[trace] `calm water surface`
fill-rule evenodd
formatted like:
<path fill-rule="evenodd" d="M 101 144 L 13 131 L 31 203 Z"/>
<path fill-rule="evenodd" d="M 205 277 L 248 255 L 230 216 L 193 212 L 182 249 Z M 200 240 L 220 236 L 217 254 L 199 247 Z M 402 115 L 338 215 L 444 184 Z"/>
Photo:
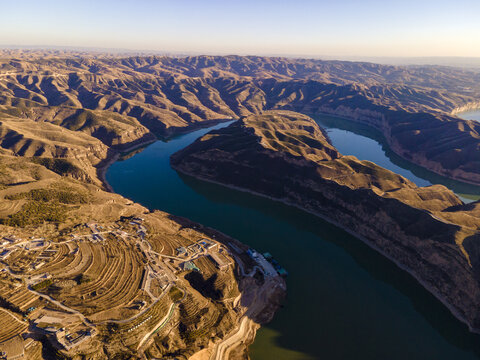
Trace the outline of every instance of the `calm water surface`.
<path fill-rule="evenodd" d="M 150 208 L 160 209 L 216 228 L 261 251 L 270 251 L 290 273 L 287 280 L 288 296 L 284 308 L 277 313 L 274 321 L 261 329 L 251 349 L 253 360 L 338 359 L 480 359 L 480 337 L 469 333 L 466 327 L 456 320 L 443 306 L 408 275 L 359 241 L 341 230 L 317 218 L 285 205 L 178 174 L 169 167 L 169 156 L 210 130 L 204 129 L 165 142 L 159 141 L 149 146 L 145 150 L 112 165 L 107 174 L 107 179 L 117 192 Z M 342 121 L 326 117 L 315 117 L 326 128 L 334 144 L 343 153 L 374 161 L 413 180 L 420 185 L 427 185 L 433 180 L 393 159 L 376 136 L 361 128 L 352 129 Z M 474 186 L 467 194 L 474 192 Z"/>
<path fill-rule="evenodd" d="M 468 111 L 457 114 L 457 116 L 458 116 L 464 119 L 471 120 L 480 121 L 480 110 L 471 110 L 473 111 Z"/>
<path fill-rule="evenodd" d="M 443 177 L 407 161 L 394 153 L 390 150 L 382 134 L 374 129 L 339 118 L 323 115 L 319 116 L 311 115 L 327 132 L 333 144 L 342 154 L 349 155 L 353 155 L 362 160 L 368 160 L 403 176 L 420 186 L 428 186 L 434 184 L 442 184 L 454 191 L 464 202 L 469 202 L 480 199 L 480 187 L 463 183 Z M 480 110 L 477 115 L 480 117 Z"/>

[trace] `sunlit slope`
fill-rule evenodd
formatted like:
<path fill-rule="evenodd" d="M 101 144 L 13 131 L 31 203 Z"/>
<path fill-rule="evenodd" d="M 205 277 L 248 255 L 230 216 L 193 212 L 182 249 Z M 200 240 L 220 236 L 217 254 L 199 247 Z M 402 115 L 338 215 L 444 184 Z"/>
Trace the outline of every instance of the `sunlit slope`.
<path fill-rule="evenodd" d="M 221 56 L 204 56 L 180 58 L 158 57 L 139 57 L 121 58 L 83 55 L 70 57 L 40 56 L 30 53 L 0 60 L 0 118 L 15 117 L 40 122 L 49 122 L 73 131 L 86 133 L 109 146 L 123 149 L 153 139 L 154 135 L 167 136 L 188 128 L 202 126 L 206 121 L 257 114 L 270 109 L 282 109 L 308 113 L 328 113 L 373 126 L 382 131 L 393 150 L 402 157 L 445 176 L 473 183 L 480 183 L 480 123 L 462 120 L 452 115 L 455 111 L 477 106 L 480 98 L 480 75 L 476 72 L 439 66 L 399 67 L 364 63 L 259 57 Z"/>

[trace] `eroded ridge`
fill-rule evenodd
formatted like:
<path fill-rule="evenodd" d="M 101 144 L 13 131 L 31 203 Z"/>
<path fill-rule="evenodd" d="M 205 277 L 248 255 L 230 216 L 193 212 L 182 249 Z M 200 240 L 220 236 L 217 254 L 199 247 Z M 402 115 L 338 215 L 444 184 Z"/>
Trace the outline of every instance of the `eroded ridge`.
<path fill-rule="evenodd" d="M 480 201 L 466 205 L 452 192 L 442 185 L 420 187 L 401 176 L 367 161 L 361 161 L 353 156 L 344 156 L 333 147 L 315 121 L 304 115 L 291 112 L 273 111 L 258 115 L 245 117 L 225 128 L 210 132 L 185 149 L 178 152 L 171 157 L 172 166 L 179 171 L 192 176 L 261 195 L 290 204 L 323 217 L 349 231 L 408 271 L 429 290 L 433 293 L 460 319 L 465 322 L 476 332 L 480 329 L 479 243 L 480 237 Z"/>

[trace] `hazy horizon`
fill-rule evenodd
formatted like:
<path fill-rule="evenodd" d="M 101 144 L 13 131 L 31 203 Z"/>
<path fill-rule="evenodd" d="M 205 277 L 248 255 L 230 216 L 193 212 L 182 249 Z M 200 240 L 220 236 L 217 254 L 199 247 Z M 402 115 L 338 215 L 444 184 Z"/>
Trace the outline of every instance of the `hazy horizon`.
<path fill-rule="evenodd" d="M 134 3 L 123 0 L 117 1 L 105 0 L 96 2 L 89 0 L 82 2 L 48 0 L 41 2 L 27 0 L 20 3 L 3 3 L 4 13 L 9 15 L 0 24 L 0 44 L 22 47 L 61 47 L 115 49 L 145 52 L 225 54 L 314 57 L 345 58 L 390 57 L 394 58 L 447 57 L 480 57 L 480 23 L 477 18 L 480 13 L 480 1 L 460 0 L 455 3 L 448 1 L 415 1 L 409 0 L 388 2 L 373 0 L 358 1 L 346 0 L 336 4 L 326 1 L 303 0 L 295 2 L 265 0 L 257 2 L 247 0 L 240 3 L 215 0 L 199 2 L 184 0 L 175 2 L 139 0 Z"/>

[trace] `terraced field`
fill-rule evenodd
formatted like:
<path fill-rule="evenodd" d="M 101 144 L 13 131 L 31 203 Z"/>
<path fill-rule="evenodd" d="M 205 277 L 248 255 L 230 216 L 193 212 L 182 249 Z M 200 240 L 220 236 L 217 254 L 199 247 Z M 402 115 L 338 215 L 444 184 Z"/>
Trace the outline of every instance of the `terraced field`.
<path fill-rule="evenodd" d="M 64 272 L 67 265 L 68 267 L 69 262 L 73 260 L 74 256 L 69 256 L 70 250 L 67 244 L 60 244 L 49 247 L 49 249 L 53 249 L 57 251 L 50 258 L 45 260 L 46 264 L 40 268 L 36 270 L 32 271 L 32 274 L 55 273 Z"/>
<path fill-rule="evenodd" d="M 93 260 L 92 244 L 85 242 L 81 242 L 77 244 L 79 249 L 75 255 L 69 254 L 65 257 L 60 259 L 60 262 L 56 263 L 52 263 L 51 267 L 43 269 L 42 268 L 42 272 L 47 270 L 54 274 L 58 274 L 65 278 L 73 277 L 77 274 L 83 273 L 86 270 Z"/>
<path fill-rule="evenodd" d="M 15 315 L 9 311 L 2 308 L 0 308 L 0 343 L 13 337 L 24 331 L 28 327 L 28 323 L 22 322 L 19 317 Z"/>
<path fill-rule="evenodd" d="M 233 275 L 231 268 L 226 272 L 219 272 L 215 264 L 209 256 L 203 256 L 195 260 L 195 263 L 200 270 L 201 275 L 197 275 L 195 274 L 193 282 L 195 287 L 201 292 L 205 294 L 209 294 L 215 298 L 215 300 L 228 299 L 238 296 L 240 292 L 237 286 L 230 281 Z M 198 280 L 199 276 L 201 276 L 204 280 Z M 191 275 L 186 277 L 192 277 L 192 273 Z"/>
<path fill-rule="evenodd" d="M 25 350 L 25 358 L 30 360 L 41 360 L 43 359 L 42 352 L 42 347 L 41 343 L 36 341 L 32 341 L 32 342 L 27 344 L 27 346 Z"/>
<path fill-rule="evenodd" d="M 25 287 L 20 287 L 10 292 L 5 292 L 5 296 L 11 303 L 17 307 L 22 311 L 26 311 L 30 307 L 34 305 L 39 299 L 39 297 L 26 289 Z"/>
<path fill-rule="evenodd" d="M 194 342 L 196 339 L 201 338 L 207 335 L 217 333 L 215 328 L 221 320 L 224 314 L 222 309 L 213 306 L 205 307 L 198 303 L 198 300 L 192 297 L 187 297 L 181 305 L 180 311 L 182 320 L 179 325 L 180 332 L 184 340 L 188 343 Z"/>
<path fill-rule="evenodd" d="M 76 285 L 58 292 L 53 289 L 51 295 L 66 305 L 80 311 L 86 315 L 90 315 L 105 310 L 112 310 L 118 307 L 124 307 L 141 295 L 140 286 L 143 269 L 142 268 L 139 253 L 134 247 L 126 245 L 122 242 L 107 241 L 102 243 L 79 242 L 79 253 L 74 257 L 72 262 L 63 268 L 58 266 L 51 268 L 51 274 L 59 280 L 76 279 Z"/>
<path fill-rule="evenodd" d="M 194 243 L 190 240 L 179 235 L 156 234 L 151 237 L 151 242 L 153 250 L 168 256 L 177 256 L 177 248 L 187 246 Z"/>
<path fill-rule="evenodd" d="M 106 192 L 85 178 L 73 179 L 67 174 L 62 178 L 56 173 L 64 164 L 56 167 L 54 159 L 37 158 L 43 165 L 25 165 L 27 170 L 36 169 L 35 179 L 26 183 L 0 188 L 0 212 L 17 214 L 23 211 L 22 205 L 36 202 L 44 204 L 61 203 L 65 208 L 65 220 L 45 219 L 35 224 L 0 223 L 0 233 L 20 239 L 17 243 L 7 246 L 14 250 L 1 266 L 8 270 L 0 273 L 0 296 L 6 298 L 2 306 L 20 317 L 26 312 L 30 322 L 39 321 L 40 326 L 63 326 L 71 333 L 95 328 L 96 335 L 77 348 L 81 352 L 88 348 L 93 353 L 111 358 L 119 354 L 134 356 L 153 347 L 159 358 L 166 356 L 173 350 L 190 355 L 208 345 L 208 340 L 222 329 L 222 333 L 233 324 L 225 320 L 225 312 L 232 311 L 227 304 L 215 302 L 196 291 L 183 277 L 187 272 L 179 273 L 179 263 L 167 257 L 177 255 L 177 248 L 190 246 L 209 234 L 200 232 L 189 221 L 175 218 L 161 212 L 150 213 L 144 208 L 118 195 Z M 180 300 L 188 293 L 193 293 L 187 319 L 188 329 L 179 327 L 182 317 L 178 308 Z M 19 327 L 8 327 L 0 339 L 24 333 L 38 333 L 38 328 L 18 323 Z M 42 359 L 46 351 L 57 351 L 37 344 L 24 349 L 29 359 Z M 235 288 L 238 284 L 232 272 L 222 272 L 213 285 L 223 289 L 230 281 Z M 156 277 L 151 282 L 153 297 L 141 288 L 143 275 L 147 265 Z M 210 278 L 215 277 L 217 270 L 212 260 L 205 257 L 200 260 L 203 272 Z M 70 351 L 66 348 L 58 352 L 65 356 L 76 355 L 77 347 Z M 8 169 L 8 180 L 15 171 Z M 32 239 L 44 239 L 42 244 Z M 0 178 L 4 167 L 0 164 Z M 169 320 L 160 326 L 167 316 Z M 0 317 L 0 325 L 6 320 Z M 16 160 L 25 161 L 18 155 Z M 77 162 L 83 161 L 80 154 Z M 23 165 L 17 163 L 19 170 Z"/>
<path fill-rule="evenodd" d="M 209 277 L 218 272 L 216 266 L 210 258 L 210 257 L 203 256 L 195 260 L 195 263 L 200 270 L 200 271 L 205 277 Z"/>
<path fill-rule="evenodd" d="M 148 331 L 152 330 L 153 326 L 166 316 L 169 308 L 172 303 L 168 296 L 164 296 L 144 313 L 139 317 L 132 321 L 124 323 L 119 326 L 119 330 L 124 338 L 127 345 L 132 345 L 138 343 L 141 334 L 143 334 Z"/>

